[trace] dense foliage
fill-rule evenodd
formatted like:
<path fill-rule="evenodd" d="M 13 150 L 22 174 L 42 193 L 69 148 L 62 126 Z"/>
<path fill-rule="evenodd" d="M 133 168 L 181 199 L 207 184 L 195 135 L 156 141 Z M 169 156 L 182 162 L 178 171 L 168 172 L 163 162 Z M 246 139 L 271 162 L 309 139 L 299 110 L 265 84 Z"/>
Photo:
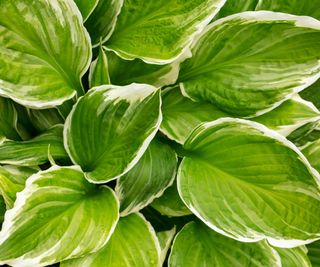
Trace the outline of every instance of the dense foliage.
<path fill-rule="evenodd" d="M 47 266 L 76 267 L 149 267 L 256 266 L 295 267 L 320 266 L 320 96 L 320 0 L 76 0 L 0 0 L 0 221 L 2 225 L 0 236 L 0 264 L 21 267 Z"/>

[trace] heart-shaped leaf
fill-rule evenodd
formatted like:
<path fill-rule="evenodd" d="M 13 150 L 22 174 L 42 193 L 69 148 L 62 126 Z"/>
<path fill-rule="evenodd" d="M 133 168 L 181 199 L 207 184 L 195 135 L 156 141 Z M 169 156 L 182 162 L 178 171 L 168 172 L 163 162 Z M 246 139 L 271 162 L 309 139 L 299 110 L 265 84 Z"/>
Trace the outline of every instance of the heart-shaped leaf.
<path fill-rule="evenodd" d="M 81 14 L 73 1 L 47 0 L 28 1 L 22 0 L 6 0 L 1 2 L 0 15 L 0 31 L 1 35 L 0 42 L 0 94 L 11 98 L 22 105 L 38 108 L 43 108 L 58 105 L 71 98 L 77 93 L 82 94 L 81 77 L 87 70 L 91 57 L 91 49 L 88 35 L 82 24 Z"/>
<path fill-rule="evenodd" d="M 46 266 L 64 260 L 95 252 L 105 245 L 113 231 L 118 220 L 118 212 L 119 204 L 112 190 L 105 186 L 101 187 L 88 183 L 83 174 L 77 167 L 60 167 L 56 166 L 33 175 L 27 180 L 25 189 L 19 193 L 12 209 L 6 212 L 2 229 L 0 233 L 0 264 L 8 264 L 14 266 Z"/>
<path fill-rule="evenodd" d="M 130 84 L 132 85 L 122 87 L 118 86 L 106 85 L 92 89 L 81 99 L 77 103 L 67 119 L 65 126 L 65 146 L 69 155 L 74 163 L 80 165 L 88 180 L 95 183 L 103 183 L 119 177 L 129 171 L 140 159 L 158 130 L 162 117 L 160 108 L 161 102 L 160 95 L 160 91 L 150 85 L 138 84 Z"/>
<path fill-rule="evenodd" d="M 266 241 L 262 241 L 255 243 L 242 243 L 223 236 L 216 233 L 200 223 L 191 222 L 186 225 L 183 228 L 177 235 L 172 246 L 169 261 L 169 267 L 176 267 L 183 266 L 187 267 L 196 266 L 239 266 L 243 267 L 256 266 L 269 266 L 280 267 L 281 265 L 280 259 L 276 251 L 269 246 Z"/>
<path fill-rule="evenodd" d="M 237 14 L 219 20 L 209 25 L 192 48 L 192 57 L 182 63 L 179 78 L 184 95 L 196 101 L 209 101 L 224 111 L 237 116 L 257 116 L 277 106 L 294 94 L 309 86 L 320 77 L 320 22 L 314 19 L 267 11 L 256 11 Z"/>
<path fill-rule="evenodd" d="M 180 196 L 192 212 L 214 230 L 240 241 L 251 242 L 267 238 L 272 245 L 283 247 L 291 247 L 309 243 L 313 240 L 320 238 L 320 221 L 315 219 L 320 216 L 320 206 L 319 173 L 314 170 L 299 150 L 282 136 L 260 124 L 254 122 L 237 119 L 226 118 L 203 124 L 194 130 L 185 143 L 186 154 L 180 166 L 178 173 L 178 188 Z"/>
<path fill-rule="evenodd" d="M 194 38 L 211 20 L 225 2 L 225 0 L 173 0 L 151 1 L 135 0 L 133 1 L 124 1 L 122 9 L 117 21 L 116 26 L 111 37 L 106 44 L 107 47 L 126 59 L 140 58 L 149 63 L 164 64 L 172 62 L 187 50 Z"/>

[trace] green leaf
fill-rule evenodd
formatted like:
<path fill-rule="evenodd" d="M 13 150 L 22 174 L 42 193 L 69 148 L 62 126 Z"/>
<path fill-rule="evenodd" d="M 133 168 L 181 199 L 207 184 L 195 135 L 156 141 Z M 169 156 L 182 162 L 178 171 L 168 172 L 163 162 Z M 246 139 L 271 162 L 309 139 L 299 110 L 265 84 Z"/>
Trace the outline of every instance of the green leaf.
<path fill-rule="evenodd" d="M 117 17 L 121 10 L 123 4 L 123 0 L 99 0 L 97 5 L 91 14 L 88 18 L 85 23 L 85 27 L 86 27 L 91 37 L 92 45 L 97 46 L 100 42 L 103 43 L 109 38 L 113 31 L 117 20 Z"/>
<path fill-rule="evenodd" d="M 302 246 L 303 247 L 298 247 L 290 249 L 276 248 L 275 249 L 278 253 L 281 259 L 282 266 L 285 267 L 312 267 L 312 266 L 309 259 L 307 255 L 307 251 L 306 247 Z"/>
<path fill-rule="evenodd" d="M 254 12 L 246 12 L 233 15 L 210 24 L 195 43 L 192 49 L 192 57 L 182 63 L 180 72 L 179 81 L 184 95 L 196 101 L 209 101 L 225 112 L 238 116 L 257 116 L 274 108 L 294 94 L 309 86 L 320 77 L 320 22 L 308 17 L 301 17 L 267 11 L 258 11 Z"/>
<path fill-rule="evenodd" d="M 262 241 L 255 243 L 242 243 L 223 236 L 216 233 L 200 223 L 191 222 L 186 225 L 183 228 L 177 235 L 172 246 L 169 261 L 169 267 L 178 267 L 182 266 L 186 267 L 201 266 L 239 266 L 243 267 L 256 266 L 281 266 L 280 259 L 276 251 L 269 246 L 266 241 Z"/>
<path fill-rule="evenodd" d="M 288 138 L 291 137 L 289 138 L 293 137 L 293 138 L 288 140 L 293 140 L 294 143 L 301 148 L 303 146 L 304 146 L 310 142 L 316 141 L 316 140 L 320 139 L 320 125 L 319 123 L 314 126 L 314 124 L 311 125 L 314 127 L 309 127 L 309 129 L 305 129 L 299 136 L 301 130 L 304 128 L 308 128 L 306 127 L 310 125 L 306 125 L 300 128 L 291 134 Z"/>
<path fill-rule="evenodd" d="M 124 215 L 138 211 L 150 204 L 154 199 L 161 196 L 166 188 L 172 184 L 176 174 L 177 157 L 174 151 L 167 145 L 155 139 L 150 144 L 146 151 L 135 166 L 127 173 L 118 179 L 116 188 L 116 192 L 120 201 L 120 210 L 122 215 Z"/>
<path fill-rule="evenodd" d="M 119 177 L 128 172 L 138 161 L 146 150 L 149 144 L 155 135 L 160 125 L 162 116 L 160 108 L 161 102 L 160 95 L 160 91 L 150 85 L 140 84 L 132 84 L 123 87 L 108 85 L 103 86 L 92 89 L 81 99 L 77 103 L 67 119 L 64 132 L 65 138 L 65 146 L 69 155 L 74 163 L 80 165 L 85 174 L 86 178 L 93 183 L 103 183 Z"/>
<path fill-rule="evenodd" d="M 30 140 L 26 141 L 18 141 L 4 140 L 0 145 L 0 164 L 8 164 L 26 166 L 32 166 L 44 164 L 48 161 L 48 155 L 50 155 L 56 160 L 64 162 L 69 162 L 69 158 L 64 148 L 63 141 L 63 125 L 57 125 L 45 132 L 34 138 Z"/>
<path fill-rule="evenodd" d="M 320 113 L 314 105 L 310 102 L 301 99 L 298 95 L 282 103 L 281 105 L 267 113 L 266 113 L 251 120 L 261 123 L 270 128 L 285 136 L 290 135 L 294 131 L 306 124 L 310 123 L 314 123 L 320 120 Z"/>
<path fill-rule="evenodd" d="M 162 95 L 163 103 L 162 107 L 163 115 L 163 120 L 160 129 L 169 138 L 181 144 L 183 144 L 186 139 L 194 128 L 201 123 L 224 117 L 229 117 L 232 116 L 222 111 L 214 105 L 208 102 L 195 102 L 187 98 L 182 96 L 178 88 L 169 88 L 171 89 L 164 90 Z M 270 128 L 275 130 L 285 136 L 287 136 L 300 127 L 308 123 L 318 121 L 320 118 L 320 112 L 310 102 L 303 100 L 298 96 L 294 96 L 293 98 L 286 101 L 274 109 L 251 120 L 261 123 Z"/>
<path fill-rule="evenodd" d="M 214 17 L 215 20 L 221 18 L 234 14 L 239 13 L 246 11 L 254 11 L 256 7 L 259 0 L 227 0 L 226 4 L 222 7 L 218 14 Z"/>
<path fill-rule="evenodd" d="M 156 233 L 158 238 L 161 250 L 160 259 L 160 263 L 162 267 L 164 263 L 167 256 L 167 254 L 169 250 L 174 237 L 176 233 L 176 227 L 173 227 L 171 230 L 158 232 Z"/>
<path fill-rule="evenodd" d="M 60 114 L 57 109 L 45 109 L 41 110 L 29 109 L 28 112 L 29 117 L 32 124 L 39 132 L 43 132 L 49 129 L 58 124 L 64 124 L 64 120 L 62 116 Z"/>
<path fill-rule="evenodd" d="M 130 60 L 126 60 L 121 58 L 111 51 L 108 51 L 108 60 L 110 77 L 112 84 L 121 85 L 127 85 L 134 82 L 139 83 L 144 83 L 152 85 L 156 87 L 160 87 L 172 84 L 176 82 L 178 76 L 179 68 L 179 63 L 182 59 L 178 60 L 172 64 L 162 65 L 148 64 L 143 61 L 139 59 Z"/>
<path fill-rule="evenodd" d="M 4 219 L 4 215 L 6 211 L 6 205 L 2 196 L 0 196 L 0 230 Z"/>
<path fill-rule="evenodd" d="M 24 189 L 26 180 L 29 177 L 33 174 L 39 171 L 39 169 L 35 167 L 29 167 L 13 166 L 8 165 L 4 166 L 0 166 L 0 194 L 3 198 L 6 205 L 7 209 L 11 209 L 16 199 L 16 194 Z"/>
<path fill-rule="evenodd" d="M 308 253 L 309 254 L 307 254 L 309 258 L 311 263 L 312 263 L 312 267 L 319 267 L 320 265 L 320 241 L 317 241 L 307 245 Z"/>
<path fill-rule="evenodd" d="M 89 75 L 89 88 L 93 87 L 108 84 L 110 84 L 110 80 L 108 66 L 108 62 L 106 54 L 102 45 L 100 45 L 99 54 L 97 58 L 91 63 Z"/>
<path fill-rule="evenodd" d="M 100 0 L 74 0 L 80 11 L 84 20 L 86 20 L 93 11 L 94 9 L 97 5 L 99 1 Z M 102 2 L 105 0 L 101 0 Z"/>
<path fill-rule="evenodd" d="M 146 221 L 142 215 L 138 214 L 132 214 L 128 216 L 120 218 L 119 222 L 115 230 L 108 243 L 99 251 L 81 258 L 61 263 L 60 267 L 76 267 L 80 266 L 93 267 L 99 267 L 103 266 L 114 267 L 126 267 L 130 266 L 145 267 L 154 267 L 159 266 L 160 248 L 156 235 L 151 225 Z"/>
<path fill-rule="evenodd" d="M 304 146 L 307 143 L 316 139 L 318 139 L 318 136 L 320 136 L 320 133 L 317 133 L 318 131 L 320 132 L 319 129 L 317 129 L 319 126 L 319 121 L 318 123 L 310 122 L 312 123 L 308 123 L 303 126 L 299 128 L 293 132 L 288 136 L 287 135 L 287 139 L 295 144 L 300 147 Z M 309 139 L 310 137 L 310 141 Z"/>
<path fill-rule="evenodd" d="M 306 159 L 296 147 L 282 136 L 260 124 L 254 122 L 238 119 L 225 118 L 208 123 L 202 124 L 192 132 L 184 146 L 188 152 L 180 166 L 177 177 L 179 194 L 190 210 L 210 227 L 222 234 L 240 241 L 251 242 L 258 241 L 266 238 L 272 245 L 282 247 L 292 247 L 308 243 L 315 239 L 320 238 L 320 221 L 316 219 L 320 216 L 320 196 L 319 185 L 320 175 L 310 165 Z"/>
<path fill-rule="evenodd" d="M 58 105 L 75 96 L 76 92 L 82 93 L 81 77 L 86 71 L 91 58 L 91 49 L 88 35 L 83 26 L 80 12 L 72 0 L 61 1 L 57 0 L 39 0 L 35 1 L 17 0 L 6 0 L 1 2 L 0 17 L 0 63 L 1 67 L 0 74 L 0 95 L 6 96 L 23 105 L 36 108 L 44 108 Z"/>
<path fill-rule="evenodd" d="M 225 2 L 225 0 L 191 0 L 151 1 L 136 0 L 132 1 L 124 1 L 123 6 L 113 33 L 105 46 L 114 51 L 123 58 L 128 59 L 140 58 L 148 63 L 154 64 L 162 64 L 171 63 L 185 52 L 189 47 L 194 38 L 210 21 L 219 10 Z"/>
<path fill-rule="evenodd" d="M 17 112 L 17 122 L 16 127 L 17 131 L 20 136 L 22 140 L 28 140 L 34 137 L 37 133 L 36 129 L 34 128 L 32 123 L 28 115 L 28 108 L 17 103 L 13 102 L 15 108 Z"/>
<path fill-rule="evenodd" d="M 301 92 L 300 93 L 301 97 L 311 102 L 319 109 L 320 109 L 320 78 L 318 81 L 313 84 L 312 85 Z"/>
<path fill-rule="evenodd" d="M 173 185 L 166 189 L 164 193 L 161 197 L 154 200 L 151 204 L 151 206 L 163 215 L 165 215 L 171 217 L 176 217 L 188 215 L 192 214 L 192 213 L 186 206 L 182 201 L 178 193 L 176 183 L 173 184 Z"/>
<path fill-rule="evenodd" d="M 9 99 L 0 97 L 0 138 L 6 138 L 14 140 L 19 140 L 21 139 L 16 129 L 17 125 L 17 113 L 13 104 Z"/>
<path fill-rule="evenodd" d="M 303 0 L 305 1 L 297 0 L 259 0 L 259 2 L 256 8 L 256 10 L 269 10 L 279 12 L 287 13 L 297 15 L 310 16 L 315 18 L 319 20 L 320 18 L 319 0 Z"/>
<path fill-rule="evenodd" d="M 310 163 L 316 170 L 320 172 L 320 139 L 315 140 L 317 141 L 310 142 L 306 144 L 307 145 L 303 147 L 302 152 L 306 157 L 308 159 Z"/>
<path fill-rule="evenodd" d="M 78 167 L 59 167 L 55 166 L 47 170 L 33 175 L 27 180 L 25 189 L 19 193 L 12 209 L 7 211 L 0 236 L 0 264 L 7 264 L 17 266 L 44 266 L 97 251 L 105 245 L 113 231 L 118 220 L 118 211 L 119 205 L 113 191 L 106 186 L 98 187 L 87 182 L 83 174 Z"/>
<path fill-rule="evenodd" d="M 175 141 L 181 144 L 183 144 L 186 139 L 193 129 L 202 122 L 215 120 L 216 119 L 229 116 L 229 115 L 208 102 L 195 102 L 187 98 L 182 96 L 179 88 L 175 87 L 163 91 L 162 98 L 163 103 L 162 108 L 163 116 L 163 120 L 161 124 L 160 129 L 166 136 Z"/>

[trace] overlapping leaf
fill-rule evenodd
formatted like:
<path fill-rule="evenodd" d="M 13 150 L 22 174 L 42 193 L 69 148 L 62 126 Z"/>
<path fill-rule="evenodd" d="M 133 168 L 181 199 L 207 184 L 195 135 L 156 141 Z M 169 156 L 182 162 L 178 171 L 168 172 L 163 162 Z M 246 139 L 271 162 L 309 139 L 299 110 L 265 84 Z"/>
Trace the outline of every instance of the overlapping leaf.
<path fill-rule="evenodd" d="M 7 208 L 8 209 L 12 208 L 15 200 L 16 200 L 16 194 L 24 189 L 25 185 L 26 179 L 39 170 L 37 167 L 29 167 L 13 166 L 7 165 L 5 166 L 0 166 L 0 194 L 3 198 Z"/>
<path fill-rule="evenodd" d="M 281 265 L 280 259 L 276 251 L 275 251 L 268 245 L 266 241 L 262 241 L 255 243 L 242 243 L 228 238 L 218 234 L 203 225 L 199 223 L 191 222 L 184 227 L 177 235 L 175 238 L 170 255 L 169 262 L 169 267 L 177 267 L 182 266 L 186 267 L 201 266 L 217 266 L 221 267 L 232 266 L 239 266 L 243 267 L 250 266 L 276 266 L 280 267 Z"/>
<path fill-rule="evenodd" d="M 192 57 L 182 63 L 179 78 L 184 94 L 197 101 L 210 101 L 224 111 L 237 116 L 257 116 L 277 106 L 293 94 L 307 87 L 318 79 L 320 75 L 320 22 L 315 19 L 265 11 L 247 12 L 233 15 L 210 24 L 192 48 Z"/>
<path fill-rule="evenodd" d="M 176 181 L 173 185 L 166 189 L 162 196 L 161 197 L 154 200 L 151 204 L 151 206 L 163 215 L 165 215 L 171 217 L 176 217 L 188 215 L 192 214 L 192 213 L 186 206 L 182 201 L 178 193 L 177 188 Z"/>
<path fill-rule="evenodd" d="M 65 146 L 74 163 L 80 165 L 85 174 L 87 179 L 95 183 L 103 183 L 119 177 L 127 172 L 136 164 L 143 154 L 159 128 L 162 119 L 160 108 L 161 102 L 159 90 L 149 85 L 139 84 L 130 84 L 132 85 L 122 87 L 107 85 L 92 89 L 81 99 L 77 103 L 68 118 L 65 125 Z"/>
<path fill-rule="evenodd" d="M 17 113 L 13 104 L 9 99 L 4 98 L 0 97 L 0 139 L 2 138 L 6 138 L 14 140 L 20 140 L 20 137 L 18 133 L 16 128 L 17 126 Z"/>
<path fill-rule="evenodd" d="M 85 23 L 85 26 L 90 34 L 93 47 L 97 45 L 101 42 L 105 42 L 109 38 L 112 33 L 114 28 L 117 21 L 117 17 L 119 14 L 124 0 L 99 0 L 98 3 Z"/>
<path fill-rule="evenodd" d="M 177 157 L 174 151 L 167 145 L 155 139 L 150 144 L 148 148 L 137 164 L 126 174 L 117 181 L 116 191 L 120 201 L 120 209 L 122 214 L 128 214 L 141 209 L 145 207 L 149 204 L 156 198 L 163 194 L 164 190 L 173 183 L 176 173 Z"/>
<path fill-rule="evenodd" d="M 177 79 L 179 70 L 179 64 L 184 58 L 179 59 L 172 64 L 162 65 L 148 64 L 142 61 L 141 59 L 127 60 L 121 58 L 111 51 L 109 51 L 107 55 L 108 61 L 108 66 L 111 80 L 112 84 L 121 85 L 127 85 L 134 82 L 139 83 L 146 83 L 157 87 L 169 85 L 175 83 Z"/>
<path fill-rule="evenodd" d="M 19 193 L 12 209 L 6 212 L 2 229 L 0 233 L 0 264 L 8 264 L 12 266 L 46 266 L 64 260 L 95 252 L 105 245 L 114 229 L 118 219 L 118 203 L 112 190 L 104 186 L 99 188 L 87 182 L 80 170 L 75 167 L 53 167 L 47 170 L 33 175 L 27 180 L 25 189 Z"/>
<path fill-rule="evenodd" d="M 292 249 L 275 248 L 279 255 L 281 259 L 282 266 L 295 267 L 310 267 L 312 266 L 309 259 L 307 255 L 307 248 L 303 246 L 302 247 L 290 248 Z"/>
<path fill-rule="evenodd" d="M 89 75 L 89 88 L 93 87 L 108 84 L 110 84 L 109 70 L 108 63 L 105 50 L 104 50 L 102 46 L 100 46 L 98 57 L 91 63 Z"/>
<path fill-rule="evenodd" d="M 79 80 L 86 70 L 90 61 L 91 55 L 90 43 L 86 32 L 82 24 L 81 14 L 72 0 L 61 1 L 57 0 L 41 0 L 35 1 L 27 0 L 6 0 L 1 2 L 0 15 L 0 88 L 0 94 L 11 98 L 24 105 L 37 108 L 43 108 L 61 104 L 66 100 L 72 98 L 77 92 L 82 93 L 82 86 Z"/>
<path fill-rule="evenodd" d="M 112 236 L 107 244 L 102 249 L 95 253 L 86 256 L 82 258 L 61 263 L 61 267 L 76 267 L 80 266 L 95 267 L 107 266 L 110 267 L 126 267 L 130 266 L 149 267 L 155 267 L 159 266 L 160 254 L 160 247 L 154 231 L 149 223 L 139 214 L 133 214 L 120 218 L 119 222 Z"/>
<path fill-rule="evenodd" d="M 172 62 L 180 56 L 188 47 L 192 41 L 195 35 L 199 33 L 211 20 L 225 2 L 225 0 L 174 0 L 166 1 L 162 0 L 156 1 L 151 1 L 136 0 L 132 1 L 125 1 L 122 8 L 113 33 L 106 45 L 109 49 L 113 50 L 123 58 L 128 59 L 140 58 L 149 63 L 163 64 Z"/>
<path fill-rule="evenodd" d="M 218 14 L 214 17 L 215 20 L 221 18 L 234 14 L 239 13 L 246 11 L 254 11 L 259 1 L 260 0 L 227 0 L 225 4 L 221 9 Z"/>
<path fill-rule="evenodd" d="M 78 7 L 81 13 L 84 20 L 86 20 L 88 17 L 92 12 L 96 6 L 98 4 L 99 0 L 74 0 Z M 104 0 L 102 0 L 103 3 Z"/>
<path fill-rule="evenodd" d="M 319 0 L 306 0 L 302 1 L 298 0 L 280 0 L 282 1 L 274 0 L 259 0 L 259 2 L 256 8 L 256 10 L 269 10 L 279 12 L 287 13 L 297 15 L 306 16 L 310 16 L 315 18 L 319 20 L 320 18 Z"/>
<path fill-rule="evenodd" d="M 283 247 L 292 247 L 308 243 L 320 237 L 320 222 L 316 219 L 320 214 L 319 174 L 312 168 L 306 159 L 294 145 L 275 132 L 259 124 L 245 120 L 225 118 L 201 125 L 192 132 L 184 146 L 187 151 L 178 171 L 178 186 L 179 194 L 192 212 L 213 229 L 225 235 L 241 241 L 256 241 L 267 238 L 272 245 Z"/>
<path fill-rule="evenodd" d="M 24 166 L 31 166 L 40 165 L 46 163 L 49 159 L 51 157 L 56 160 L 63 162 L 70 162 L 69 158 L 64 148 L 63 141 L 63 125 L 56 125 L 45 132 L 28 141 L 20 141 L 4 140 L 0 145 L 0 164 L 8 164 Z"/>

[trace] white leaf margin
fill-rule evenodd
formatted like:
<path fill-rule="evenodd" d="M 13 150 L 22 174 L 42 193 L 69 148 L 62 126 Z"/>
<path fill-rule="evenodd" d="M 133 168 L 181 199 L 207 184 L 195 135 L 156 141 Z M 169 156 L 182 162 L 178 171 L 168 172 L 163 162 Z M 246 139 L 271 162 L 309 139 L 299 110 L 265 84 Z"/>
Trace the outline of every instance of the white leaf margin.
<path fill-rule="evenodd" d="M 176 166 L 174 172 L 170 179 L 169 183 L 161 190 L 156 194 L 154 194 L 145 201 L 144 202 L 140 202 L 137 204 L 132 203 L 124 210 L 120 213 L 120 216 L 123 217 L 128 215 L 139 211 L 150 204 L 151 203 L 156 199 L 162 196 L 167 188 L 168 188 L 174 184 L 177 173 L 177 168 Z M 120 184 L 120 180 L 118 179 L 116 184 L 115 191 L 117 195 L 120 202 L 120 204 L 123 197 L 123 192 L 122 188 Z M 178 162 L 178 157 L 176 153 L 174 151 L 175 157 L 175 161 L 177 167 Z"/>
<path fill-rule="evenodd" d="M 249 24 L 252 21 L 264 21 L 268 22 L 273 21 L 292 22 L 294 26 L 308 28 L 318 30 L 320 31 L 320 21 L 308 16 L 298 16 L 285 13 L 269 11 L 247 11 L 240 13 L 234 14 L 218 20 L 208 25 L 193 41 L 190 47 L 190 51 L 196 46 L 198 41 L 208 32 L 213 28 L 234 19 L 243 19 L 248 21 Z M 259 111 L 252 115 L 243 117 L 248 119 L 262 115 L 268 112 L 281 105 L 285 101 L 291 98 L 296 94 L 315 83 L 320 77 L 320 72 L 315 72 L 315 74 L 310 77 L 306 78 L 301 81 L 302 84 L 298 86 L 292 88 L 292 92 L 287 94 L 282 100 L 276 102 L 268 108 Z M 185 90 L 183 82 L 179 83 L 182 95 L 198 103 L 198 101 L 191 97 Z M 318 68 L 315 68 L 316 71 L 320 66 L 320 59 L 318 59 Z"/>
<path fill-rule="evenodd" d="M 136 101 L 140 101 L 153 94 L 159 93 L 159 99 L 160 103 L 159 108 L 159 114 L 158 119 L 154 128 L 152 132 L 146 138 L 140 147 L 138 151 L 136 151 L 134 159 L 130 162 L 123 172 L 116 176 L 103 182 L 103 180 L 99 181 L 92 179 L 88 173 L 84 172 L 86 179 L 90 182 L 95 184 L 99 184 L 111 181 L 117 179 L 128 172 L 134 167 L 145 152 L 158 131 L 160 127 L 163 117 L 161 108 L 162 106 L 161 89 L 150 85 L 146 84 L 133 83 L 126 86 L 106 85 L 97 86 L 90 89 L 88 93 L 84 96 L 80 97 L 76 104 L 74 105 L 65 122 L 64 127 L 63 133 L 64 145 L 65 149 L 71 160 L 75 165 L 78 165 L 73 157 L 68 144 L 68 131 L 71 125 L 71 121 L 74 113 L 80 101 L 84 97 L 90 97 L 90 94 L 97 92 L 104 91 L 107 89 L 111 89 L 106 92 L 107 100 L 115 101 L 115 103 L 120 100 L 126 100 L 130 105 Z M 145 93 L 150 93 L 146 95 L 141 94 L 140 90 L 143 85 Z M 138 94 L 133 94 L 132 91 L 140 92 Z"/>
<path fill-rule="evenodd" d="M 190 48 L 194 41 L 198 39 L 198 35 L 202 33 L 205 28 L 219 11 L 223 7 L 227 0 L 219 0 L 216 7 L 214 11 L 205 18 L 198 23 L 192 26 L 196 29 L 194 33 L 189 36 L 183 43 L 185 44 L 180 47 L 181 48 L 182 48 L 181 52 L 176 55 L 175 57 L 168 59 L 158 59 L 147 57 L 139 57 L 135 55 L 127 53 L 126 51 L 122 51 L 120 50 L 116 51 L 115 49 L 108 48 L 108 44 L 106 49 L 111 51 L 113 52 L 118 56 L 126 60 L 132 60 L 138 58 L 145 62 L 145 63 L 150 64 L 163 65 L 172 63 L 180 58 L 181 58 L 182 55 L 186 54 L 190 54 Z"/>
<path fill-rule="evenodd" d="M 27 201 L 32 195 L 35 190 L 39 187 L 33 183 L 45 173 L 65 168 L 74 170 L 82 173 L 81 167 L 77 166 L 69 166 L 63 167 L 55 165 L 44 171 L 40 171 L 32 175 L 26 180 L 26 184 L 24 190 L 16 194 L 16 200 L 12 209 L 7 210 L 4 216 L 4 220 L 0 234 L 0 245 L 8 239 L 12 232 L 10 230 L 12 225 L 14 225 L 14 221 L 15 219 L 23 209 Z M 18 258 L 4 261 L 0 261 L 0 265 L 9 264 L 13 266 L 22 267 L 28 267 L 32 266 L 36 267 L 49 265 L 55 263 L 50 261 L 44 262 L 40 261 L 45 257 L 48 257 L 54 252 L 55 248 L 60 243 L 57 243 L 45 252 L 38 256 L 33 258 L 25 258 L 24 255 Z M 91 252 L 96 252 L 102 248 L 110 239 L 116 227 L 120 217 L 118 213 L 117 218 L 113 224 L 104 243 L 101 246 L 101 247 Z M 102 186 L 109 190 L 113 195 L 119 209 L 120 205 L 119 201 L 114 191 L 106 186 Z M 67 259 L 71 258 L 74 253 L 77 253 L 77 248 L 75 248 L 69 255 Z"/>
<path fill-rule="evenodd" d="M 280 143 L 294 151 L 307 168 L 309 172 L 313 177 L 319 188 L 320 186 L 320 175 L 316 169 L 312 167 L 306 158 L 302 153 L 295 145 L 280 134 L 274 131 L 259 123 L 242 119 L 234 118 L 222 118 L 214 121 L 201 124 L 194 129 L 190 134 L 186 142 L 193 142 L 203 131 L 210 127 L 218 125 L 225 122 L 233 122 L 238 123 L 245 124 L 256 129 L 261 132 L 264 136 L 272 138 L 280 142 Z M 183 199 L 181 189 L 181 172 L 183 164 L 185 159 L 184 157 L 180 164 L 177 175 L 177 188 L 181 199 L 194 215 L 195 215 L 209 227 L 218 233 L 241 242 L 257 242 L 265 239 L 273 246 L 283 248 L 291 248 L 311 243 L 315 241 L 320 239 L 320 233 L 318 238 L 304 240 L 286 239 L 277 239 L 273 238 L 248 230 L 252 236 L 256 236 L 253 238 L 245 238 L 241 236 L 236 235 L 232 235 L 208 221 L 202 216 L 192 204 L 189 204 Z M 201 127 L 202 128 L 202 132 L 199 132 L 197 136 L 194 136 L 192 140 L 190 138 L 194 131 Z"/>
<path fill-rule="evenodd" d="M 33 109 L 42 109 L 53 108 L 57 106 L 61 105 L 66 101 L 78 96 L 79 96 L 75 87 L 73 92 L 67 96 L 54 100 L 45 101 L 25 100 L 21 100 L 21 98 L 17 98 L 11 95 L 9 96 L 5 91 L 1 89 L 1 80 L 0 83 L 0 96 L 9 98 L 18 103 L 26 107 Z M 83 25 L 83 21 L 82 14 L 73 0 L 65 0 L 75 16 L 74 17 L 79 23 L 79 25 Z M 88 49 L 88 59 L 86 64 L 83 69 L 80 73 L 79 81 L 82 86 L 81 80 L 82 76 L 86 73 L 90 66 L 92 57 L 92 49 Z M 88 32 L 84 26 L 83 27 L 84 38 L 89 46 L 91 44 L 91 40 L 90 36 Z M 43 0 L 47 3 L 54 9 L 57 2 L 49 2 L 52 0 Z M 58 11 L 57 13 L 56 13 L 58 17 L 58 13 L 61 15 Z M 62 22 L 63 20 L 65 18 L 62 18 Z M 26 87 L 25 85 L 21 87 Z M 80 89 L 83 90 L 83 88 Z"/>

